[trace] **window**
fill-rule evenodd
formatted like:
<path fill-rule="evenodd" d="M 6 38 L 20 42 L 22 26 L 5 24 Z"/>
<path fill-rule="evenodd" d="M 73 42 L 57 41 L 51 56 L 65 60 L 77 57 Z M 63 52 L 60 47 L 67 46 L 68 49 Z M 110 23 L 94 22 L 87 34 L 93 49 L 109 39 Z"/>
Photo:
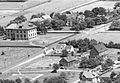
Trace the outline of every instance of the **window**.
<path fill-rule="evenodd" d="M 22 31 L 19 32 L 22 33 Z"/>
<path fill-rule="evenodd" d="M 22 35 L 21 36 L 22 38 Z"/>
<path fill-rule="evenodd" d="M 18 29 L 17 32 L 18 34 Z"/>
<path fill-rule="evenodd" d="M 23 32 L 26 33 L 26 31 Z"/>
<path fill-rule="evenodd" d="M 26 35 L 23 36 L 26 37 Z"/>

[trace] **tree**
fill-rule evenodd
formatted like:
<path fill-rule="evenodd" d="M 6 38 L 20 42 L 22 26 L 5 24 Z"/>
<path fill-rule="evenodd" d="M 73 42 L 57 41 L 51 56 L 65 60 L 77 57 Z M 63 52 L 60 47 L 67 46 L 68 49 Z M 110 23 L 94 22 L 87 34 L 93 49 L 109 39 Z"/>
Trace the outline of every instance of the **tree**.
<path fill-rule="evenodd" d="M 46 14 L 44 13 L 37 13 L 39 14 L 32 15 L 30 19 L 39 18 L 40 18 L 44 15 Z"/>
<path fill-rule="evenodd" d="M 84 13 L 84 14 L 86 18 L 89 17 L 93 18 L 94 17 L 94 13 L 93 12 L 89 10 L 85 10 Z"/>
<path fill-rule="evenodd" d="M 93 28 L 95 24 L 95 20 L 94 22 L 93 18 L 88 17 L 84 19 L 86 20 L 85 21 L 87 24 L 87 28 Z"/>
<path fill-rule="evenodd" d="M 114 4 L 114 9 L 117 9 L 115 8 L 120 7 L 120 2 L 118 2 Z"/>
<path fill-rule="evenodd" d="M 37 80 L 35 80 L 34 83 L 39 83 L 39 81 Z"/>
<path fill-rule="evenodd" d="M 114 20 L 111 24 L 109 28 L 111 30 L 119 30 L 120 28 L 120 21 L 118 20 Z"/>
<path fill-rule="evenodd" d="M 71 12 L 69 11 L 64 12 L 67 14 L 71 14 Z"/>
<path fill-rule="evenodd" d="M 110 77 L 113 81 L 114 77 L 114 76 L 118 75 L 113 71 L 112 73 L 111 71 Z"/>
<path fill-rule="evenodd" d="M 53 18 L 54 13 L 53 11 L 50 15 L 51 18 Z"/>
<path fill-rule="evenodd" d="M 118 58 L 118 61 L 120 61 L 120 55 Z"/>
<path fill-rule="evenodd" d="M 113 60 L 108 58 L 106 61 L 106 65 L 111 66 L 115 63 L 112 61 Z"/>
<path fill-rule="evenodd" d="M 65 22 L 62 20 L 55 20 L 55 19 L 51 21 L 52 27 L 54 30 L 61 30 L 62 28 L 61 27 L 65 25 Z"/>
<path fill-rule="evenodd" d="M 95 15 L 96 17 L 99 13 L 99 9 L 100 8 L 96 7 L 92 9 L 92 11 Z"/>
<path fill-rule="evenodd" d="M 106 23 L 107 22 L 107 18 L 104 16 L 100 16 L 100 17 L 102 21 L 102 23 Z"/>
<path fill-rule="evenodd" d="M 67 78 L 67 74 L 65 72 L 61 72 L 60 75 L 60 77 L 66 80 Z"/>
<path fill-rule="evenodd" d="M 84 21 L 83 21 L 79 23 L 79 27 L 80 25 L 79 30 L 83 30 L 87 27 L 87 23 Z"/>
<path fill-rule="evenodd" d="M 44 80 L 44 83 L 67 83 L 67 81 L 59 76 L 50 78 Z"/>
<path fill-rule="evenodd" d="M 98 16 L 94 18 L 95 24 L 95 25 L 99 25 L 102 24 L 102 20 L 101 17 Z"/>
<path fill-rule="evenodd" d="M 22 83 L 22 80 L 19 78 L 18 78 L 14 81 L 17 83 Z"/>
<path fill-rule="evenodd" d="M 114 44 L 111 40 L 108 44 L 108 46 L 109 48 L 113 48 Z"/>
<path fill-rule="evenodd" d="M 106 9 L 102 7 L 99 7 L 99 15 L 106 15 Z"/>
<path fill-rule="evenodd" d="M 67 57 L 68 55 L 68 53 L 66 49 L 62 51 L 62 53 L 61 57 Z"/>
<path fill-rule="evenodd" d="M 53 63 L 53 71 L 50 73 L 57 73 L 58 68 L 59 70 L 59 65 L 55 63 L 54 65 Z"/>
<path fill-rule="evenodd" d="M 24 79 L 24 83 L 31 83 L 30 79 L 26 78 Z"/>

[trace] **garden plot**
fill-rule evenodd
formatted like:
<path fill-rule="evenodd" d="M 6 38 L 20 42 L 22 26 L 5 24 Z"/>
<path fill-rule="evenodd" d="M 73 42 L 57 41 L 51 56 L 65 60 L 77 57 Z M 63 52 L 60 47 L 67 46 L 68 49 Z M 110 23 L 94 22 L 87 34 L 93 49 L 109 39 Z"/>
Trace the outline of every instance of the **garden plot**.
<path fill-rule="evenodd" d="M 114 5 L 117 1 L 101 1 L 88 5 L 78 8 L 74 10 L 71 11 L 75 12 L 79 11 L 80 12 L 84 12 L 86 10 L 90 10 L 96 7 L 103 7 L 107 9 L 110 8 L 108 9 L 113 9 Z"/>

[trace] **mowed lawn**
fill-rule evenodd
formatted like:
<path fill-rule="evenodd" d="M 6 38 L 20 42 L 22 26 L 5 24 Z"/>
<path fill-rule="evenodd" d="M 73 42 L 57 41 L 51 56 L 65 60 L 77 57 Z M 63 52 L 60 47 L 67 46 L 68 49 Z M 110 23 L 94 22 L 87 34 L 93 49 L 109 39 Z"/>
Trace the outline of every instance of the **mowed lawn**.
<path fill-rule="evenodd" d="M 110 8 L 108 9 L 113 9 L 115 3 L 120 1 L 100 1 L 86 6 L 85 6 L 72 10 L 73 12 L 77 12 L 77 11 L 81 12 L 86 10 L 90 10 L 96 7 L 103 7 L 107 9 Z"/>
<path fill-rule="evenodd" d="M 43 45 L 47 45 L 54 42 L 69 36 L 73 35 L 73 33 L 69 34 L 70 33 L 49 33 L 45 35 L 38 35 L 38 37 L 34 40 L 31 41 L 33 45 L 38 45 L 42 46 Z"/>

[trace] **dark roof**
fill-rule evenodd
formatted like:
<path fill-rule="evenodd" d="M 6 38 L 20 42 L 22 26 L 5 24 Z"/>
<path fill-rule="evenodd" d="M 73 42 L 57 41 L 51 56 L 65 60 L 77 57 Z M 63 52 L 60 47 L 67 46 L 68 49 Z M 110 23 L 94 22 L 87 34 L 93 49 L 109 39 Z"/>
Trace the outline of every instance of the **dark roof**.
<path fill-rule="evenodd" d="M 107 49 L 103 43 L 98 43 L 100 44 L 94 45 L 93 46 L 97 51 L 99 53 L 103 53 L 101 52 L 107 51 Z"/>

